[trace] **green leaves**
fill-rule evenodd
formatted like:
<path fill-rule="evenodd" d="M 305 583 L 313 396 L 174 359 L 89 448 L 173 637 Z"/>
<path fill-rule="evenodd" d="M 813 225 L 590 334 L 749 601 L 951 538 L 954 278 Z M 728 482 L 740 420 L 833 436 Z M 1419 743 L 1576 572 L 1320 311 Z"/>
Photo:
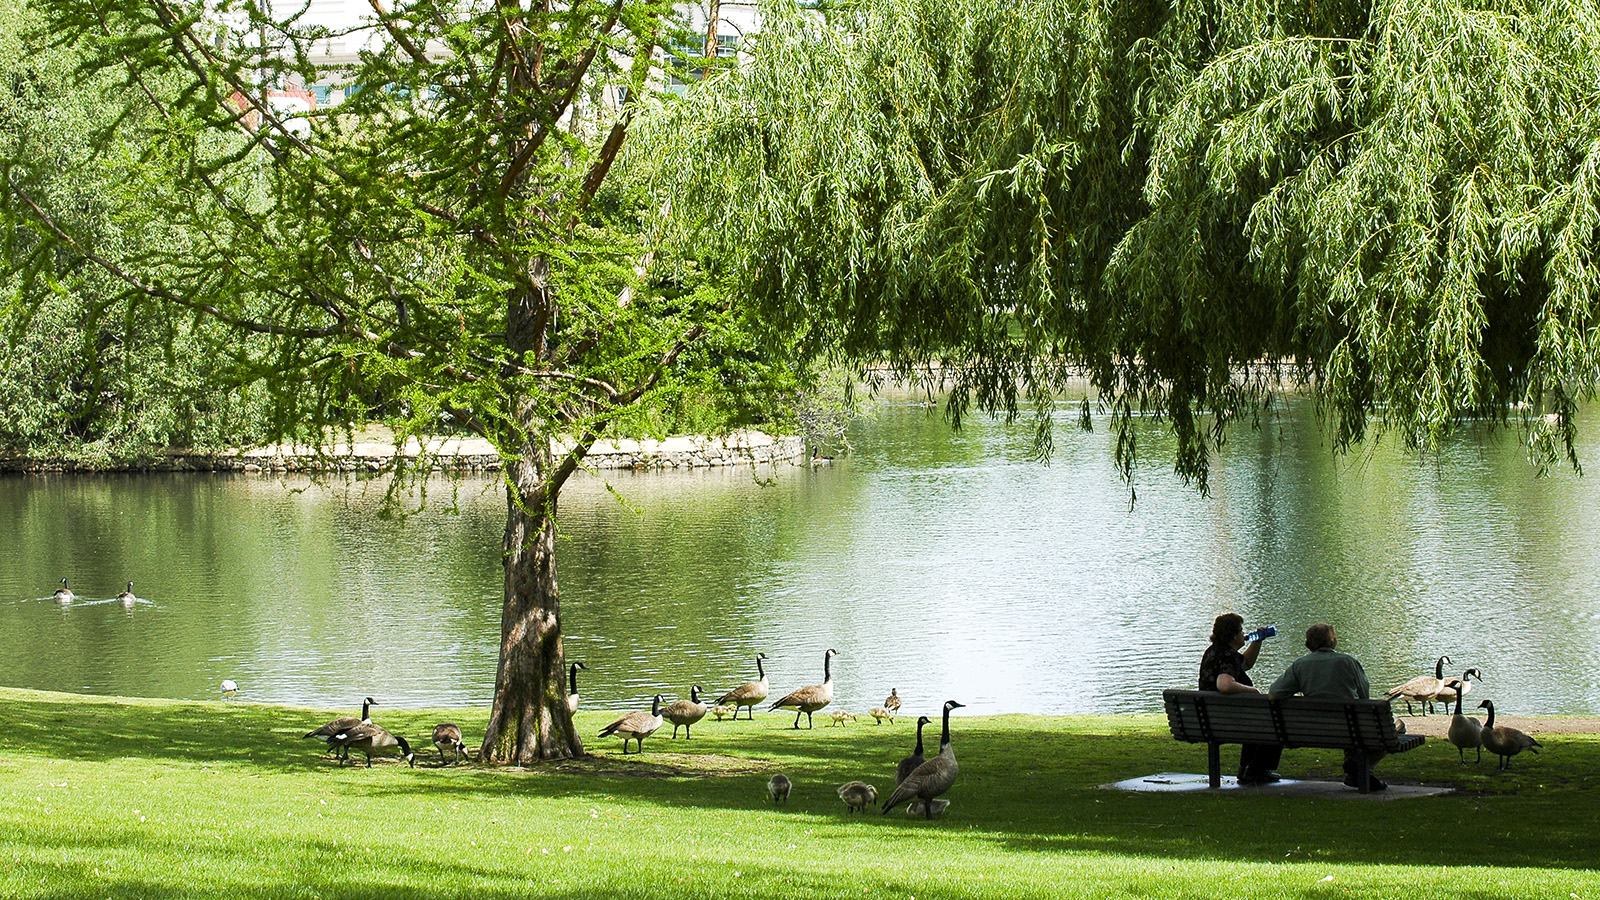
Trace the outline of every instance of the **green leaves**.
<path fill-rule="evenodd" d="M 1556 411 L 1556 428 L 1569 436 L 1571 401 L 1596 385 L 1594 177 L 1600 12 L 1590 3 L 1340 1 L 1332 4 L 1074 2 L 999 4 L 931 0 L 867 5 L 828 18 L 780 12 L 756 59 L 710 84 L 663 120 L 710 123 L 694 163 L 669 151 L 661 184 L 718 197 L 714 209 L 675 203 L 686 236 L 734 239 L 726 248 L 776 323 L 830 333 L 861 360 L 888 360 L 908 373 L 932 363 L 955 385 L 951 407 L 1016 415 L 1022 402 L 1048 403 L 1081 366 L 1119 429 L 1119 462 L 1130 475 L 1138 453 L 1125 426 L 1141 410 L 1166 415 L 1178 439 L 1176 469 L 1204 488 L 1209 454 L 1235 418 L 1256 413 L 1291 372 L 1310 387 L 1338 426 L 1340 446 L 1385 431 L 1427 447 L 1465 418 Z M 761 134 L 759 155 L 737 136 Z"/>

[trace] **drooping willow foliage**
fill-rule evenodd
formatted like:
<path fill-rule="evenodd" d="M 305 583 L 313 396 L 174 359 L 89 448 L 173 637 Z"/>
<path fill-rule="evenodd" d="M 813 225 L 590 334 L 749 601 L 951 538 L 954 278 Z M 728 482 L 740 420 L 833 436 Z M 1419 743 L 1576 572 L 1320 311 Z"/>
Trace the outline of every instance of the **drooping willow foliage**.
<path fill-rule="evenodd" d="M 1149 410 L 1164 414 L 1180 442 L 1176 470 L 1204 488 L 1209 454 L 1236 419 L 1256 413 L 1286 381 L 1310 385 L 1341 446 L 1385 432 L 1426 448 L 1467 417 L 1527 427 L 1540 463 L 1573 454 L 1573 410 L 1597 383 L 1596 266 L 1600 145 L 1600 9 L 1588 1 L 1337 0 L 1325 3 L 1197 0 L 872 0 L 826 11 L 774 4 L 752 58 L 661 115 L 648 142 L 686 237 L 717 246 L 764 303 L 771 323 L 913 373 L 934 365 L 953 383 L 952 413 L 959 418 L 971 405 L 1008 414 L 1059 394 L 1086 372 L 1119 433 L 1118 463 L 1130 476 L 1138 454 L 1130 417 Z"/>

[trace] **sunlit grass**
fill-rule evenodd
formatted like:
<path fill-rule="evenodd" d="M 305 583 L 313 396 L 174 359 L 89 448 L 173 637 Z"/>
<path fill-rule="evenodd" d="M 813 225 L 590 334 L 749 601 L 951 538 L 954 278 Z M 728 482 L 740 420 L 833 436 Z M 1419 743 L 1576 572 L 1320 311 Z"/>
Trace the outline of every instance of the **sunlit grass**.
<path fill-rule="evenodd" d="M 342 710 L 116 700 L 0 689 L 0 895 L 7 898 L 148 897 L 863 897 L 1513 897 L 1600 898 L 1600 876 L 1593 869 L 1600 742 L 1590 736 L 1547 735 L 1544 755 L 1519 758 L 1511 773 L 1457 764 L 1455 749 L 1440 741 L 1383 763 L 1389 779 L 1457 785 L 1452 796 L 1389 802 L 1340 798 L 1133 794 L 1099 789 L 1098 785 L 1156 771 L 1202 771 L 1205 750 L 1171 740 L 1160 717 L 959 717 L 953 722 L 962 770 L 947 816 L 929 823 L 903 815 L 848 815 L 834 788 L 857 777 L 887 789 L 894 764 L 914 743 L 912 720 L 793 732 L 787 715 L 697 725 L 692 741 L 650 737 L 642 755 L 621 756 L 619 740 L 590 740 L 591 759 L 524 771 L 442 766 L 426 739 L 434 722 L 452 720 L 480 736 L 484 712 L 383 710 L 377 720 L 419 746 L 418 768 L 383 759 L 370 769 L 337 767 L 300 736 Z M 1335 773 L 1338 755 L 1306 750 L 1286 753 L 1283 770 L 1298 776 Z M 797 785 L 787 808 L 768 803 L 764 782 L 780 770 Z M 616 712 L 584 711 L 579 720 L 591 735 Z"/>

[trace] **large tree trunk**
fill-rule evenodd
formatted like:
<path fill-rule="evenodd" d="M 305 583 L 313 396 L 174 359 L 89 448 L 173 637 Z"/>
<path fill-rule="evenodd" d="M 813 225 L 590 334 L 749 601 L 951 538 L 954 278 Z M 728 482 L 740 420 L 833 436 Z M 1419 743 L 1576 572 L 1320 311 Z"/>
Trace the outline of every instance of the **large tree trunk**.
<path fill-rule="evenodd" d="M 567 708 L 555 554 L 555 517 L 559 480 L 553 480 L 554 466 L 547 431 L 537 426 L 538 408 L 529 396 L 513 396 L 510 407 L 523 436 L 520 456 L 507 463 L 508 516 L 504 541 L 504 593 L 501 640 L 493 704 L 480 758 L 491 764 L 526 765 L 539 761 L 583 756 L 583 745 Z M 525 361 L 540 360 L 546 353 L 545 335 L 555 311 L 548 290 L 548 265 L 539 257 L 530 265 L 530 285 L 508 295 L 507 337 L 509 346 Z"/>
<path fill-rule="evenodd" d="M 493 705 L 482 749 L 482 760 L 495 764 L 526 765 L 538 761 L 583 756 L 584 748 L 566 705 L 563 654 L 555 560 L 554 498 L 546 495 L 543 478 L 550 469 L 549 448 L 532 448 L 511 465 L 504 561 L 505 573 L 501 644 Z"/>

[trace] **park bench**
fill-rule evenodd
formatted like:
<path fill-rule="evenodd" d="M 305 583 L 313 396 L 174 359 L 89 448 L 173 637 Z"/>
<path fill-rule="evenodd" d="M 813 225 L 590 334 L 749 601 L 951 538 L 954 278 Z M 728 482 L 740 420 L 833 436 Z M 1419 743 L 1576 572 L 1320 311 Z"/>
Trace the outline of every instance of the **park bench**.
<path fill-rule="evenodd" d="M 1272 701 L 1263 694 L 1225 694 L 1220 692 L 1168 689 L 1163 695 L 1171 731 L 1178 741 L 1208 744 L 1209 785 L 1217 789 L 1221 782 L 1220 745 L 1226 743 L 1275 745 L 1287 748 L 1307 747 L 1370 751 L 1380 749 L 1392 753 L 1408 751 L 1424 743 L 1424 737 L 1397 732 L 1388 700 L 1347 700 L 1295 697 Z M 1370 771 L 1364 760 L 1358 777 L 1359 791 L 1367 793 Z"/>

